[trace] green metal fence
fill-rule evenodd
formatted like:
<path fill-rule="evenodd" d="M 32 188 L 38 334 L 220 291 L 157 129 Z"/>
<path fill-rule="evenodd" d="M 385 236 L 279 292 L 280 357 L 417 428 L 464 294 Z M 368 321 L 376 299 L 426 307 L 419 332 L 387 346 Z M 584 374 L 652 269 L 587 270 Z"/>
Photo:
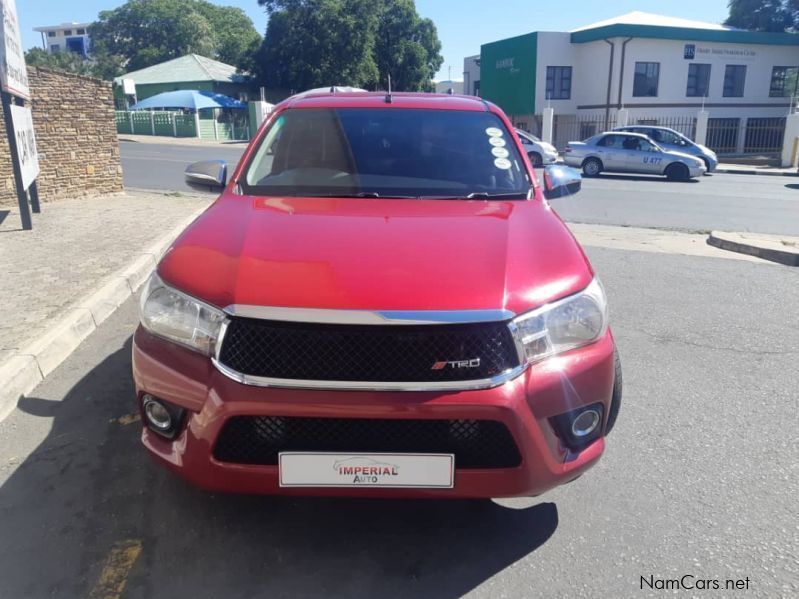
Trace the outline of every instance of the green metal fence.
<path fill-rule="evenodd" d="M 247 114 L 241 110 L 236 113 L 207 110 L 201 110 L 198 120 L 194 113 L 190 113 L 163 111 L 116 111 L 115 117 L 118 134 L 151 135 L 181 137 L 198 137 L 205 139 L 225 141 L 230 140 L 249 140 L 249 126 Z M 199 137 L 196 127 L 199 119 Z"/>
<path fill-rule="evenodd" d="M 193 114 L 185 114 L 179 113 L 174 116 L 175 122 L 175 130 L 178 137 L 196 137 L 197 135 L 195 127 L 195 120 Z"/>

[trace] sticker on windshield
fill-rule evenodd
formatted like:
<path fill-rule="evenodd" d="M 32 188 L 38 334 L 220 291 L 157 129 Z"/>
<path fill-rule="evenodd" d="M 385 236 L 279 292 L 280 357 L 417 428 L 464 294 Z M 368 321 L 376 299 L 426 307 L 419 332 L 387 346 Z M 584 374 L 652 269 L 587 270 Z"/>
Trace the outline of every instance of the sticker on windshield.
<path fill-rule="evenodd" d="M 506 158 L 510 155 L 509 154 L 508 150 L 502 147 L 493 147 L 491 151 L 492 155 L 497 158 Z"/>
<path fill-rule="evenodd" d="M 494 137 L 502 137 L 503 133 L 501 129 L 494 127 L 490 127 L 485 130 L 485 131 L 487 135 L 493 138 Z"/>
<path fill-rule="evenodd" d="M 494 163 L 495 167 L 504 170 L 510 169 L 512 165 L 511 161 L 505 158 L 495 158 Z"/>
<path fill-rule="evenodd" d="M 504 147 L 506 144 L 505 140 L 499 137 L 489 137 L 489 142 L 492 146 L 497 147 Z"/>

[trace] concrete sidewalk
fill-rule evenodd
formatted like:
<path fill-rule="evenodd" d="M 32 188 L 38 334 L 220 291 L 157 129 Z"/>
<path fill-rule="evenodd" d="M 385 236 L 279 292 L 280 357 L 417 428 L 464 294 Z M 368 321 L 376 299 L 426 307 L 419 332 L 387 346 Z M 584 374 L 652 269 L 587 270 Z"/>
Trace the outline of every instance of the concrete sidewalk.
<path fill-rule="evenodd" d="M 0 324 L 0 420 L 17 400 L 57 366 L 101 322 L 135 291 L 149 274 L 159 256 L 177 234 L 212 201 L 208 196 L 130 192 L 99 198 L 87 198 L 42 204 L 42 214 L 34 215 L 34 230 L 21 231 L 17 208 L 0 208 L 0 268 L 3 283 L 0 287 L 0 303 L 3 307 L 3 320 Z"/>
<path fill-rule="evenodd" d="M 761 259 L 790 266 L 799 267 L 799 237 L 792 237 L 781 235 L 769 235 L 744 232 L 730 232 L 712 231 L 707 240 L 709 245 L 740 254 L 757 257 Z"/>
<path fill-rule="evenodd" d="M 793 167 L 784 168 L 758 164 L 756 165 L 720 163 L 714 173 L 740 174 L 757 175 L 786 176 L 797 176 L 797 169 Z"/>
<path fill-rule="evenodd" d="M 146 135 L 119 134 L 119 142 L 156 144 L 176 146 L 207 147 L 245 148 L 249 141 L 238 140 L 221 141 L 188 137 L 154 136 Z"/>

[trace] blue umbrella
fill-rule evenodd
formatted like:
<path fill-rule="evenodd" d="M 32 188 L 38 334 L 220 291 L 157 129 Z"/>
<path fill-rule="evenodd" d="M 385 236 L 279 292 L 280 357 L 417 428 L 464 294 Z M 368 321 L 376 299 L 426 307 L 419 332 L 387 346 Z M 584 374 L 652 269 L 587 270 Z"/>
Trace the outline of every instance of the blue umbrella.
<path fill-rule="evenodd" d="M 225 108 L 242 109 L 246 108 L 246 104 L 228 96 L 204 90 L 179 90 L 160 93 L 136 103 L 129 109 L 133 110 L 162 108 L 184 108 L 196 110 L 208 108 Z"/>

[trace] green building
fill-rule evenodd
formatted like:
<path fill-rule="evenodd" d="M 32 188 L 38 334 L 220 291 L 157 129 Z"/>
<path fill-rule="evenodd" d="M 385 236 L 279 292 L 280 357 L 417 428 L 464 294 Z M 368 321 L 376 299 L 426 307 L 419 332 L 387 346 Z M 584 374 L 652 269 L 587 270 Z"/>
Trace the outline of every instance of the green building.
<path fill-rule="evenodd" d="M 123 80 L 132 80 L 135 84 L 135 98 L 139 101 L 163 92 L 182 90 L 205 90 L 223 94 L 243 101 L 247 101 L 250 88 L 242 74 L 238 73 L 236 67 L 205 57 L 194 54 L 188 55 L 122 75 L 114 80 L 116 101 L 118 109 L 125 109 L 132 102 L 132 94 L 125 94 L 123 87 Z"/>

